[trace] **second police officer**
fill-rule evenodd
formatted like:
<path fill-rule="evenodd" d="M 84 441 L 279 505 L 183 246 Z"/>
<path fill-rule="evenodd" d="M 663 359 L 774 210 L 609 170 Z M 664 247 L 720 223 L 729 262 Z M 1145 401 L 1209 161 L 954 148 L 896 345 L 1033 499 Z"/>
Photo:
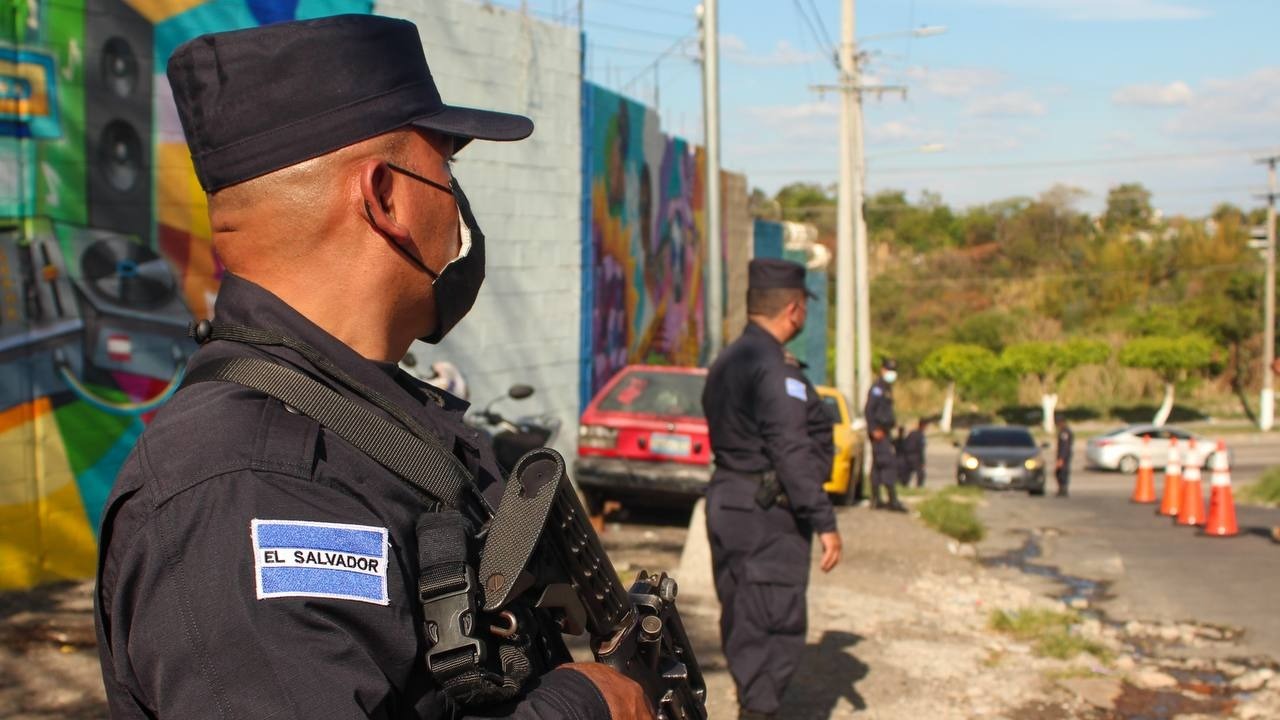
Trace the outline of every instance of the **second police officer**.
<path fill-rule="evenodd" d="M 892 388 L 897 376 L 895 360 L 886 359 L 882 362 L 881 375 L 869 390 L 864 415 L 872 445 L 872 464 L 873 503 L 876 508 L 884 507 L 893 511 L 906 512 L 898 499 L 896 489 L 898 478 L 898 460 L 894 448 L 892 434 L 897 423 L 892 392 Z M 887 490 L 887 504 L 881 501 L 881 486 Z"/>
<path fill-rule="evenodd" d="M 812 535 L 817 532 L 823 551 L 820 566 L 826 573 L 840 560 L 841 543 L 831 503 L 821 487 L 830 473 L 830 455 L 810 431 L 816 392 L 795 361 L 789 362 L 783 345 L 802 330 L 807 316 L 803 266 L 776 259 L 755 259 L 749 267 L 748 324 L 741 337 L 724 349 L 711 367 L 702 399 L 716 468 L 707 492 L 707 521 L 716 590 L 721 604 L 721 638 L 728 666 L 736 686 L 741 718 L 771 718 L 778 712 L 782 694 L 798 666 L 806 632 L 806 596 Z"/>

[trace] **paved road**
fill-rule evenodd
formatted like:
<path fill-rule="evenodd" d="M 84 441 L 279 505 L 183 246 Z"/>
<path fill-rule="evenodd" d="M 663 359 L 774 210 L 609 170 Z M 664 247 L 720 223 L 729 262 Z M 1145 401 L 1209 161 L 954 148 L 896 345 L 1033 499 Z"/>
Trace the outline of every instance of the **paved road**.
<path fill-rule="evenodd" d="M 1241 535 L 1234 538 L 1207 538 L 1155 515 L 1151 506 L 1138 506 L 1128 502 L 1134 479 L 1122 474 L 1085 471 L 1078 466 L 1083 457 L 1082 447 L 1076 451 L 1077 465 L 1069 499 L 1029 497 L 1023 493 L 990 493 L 981 514 L 991 533 L 978 549 L 985 558 L 1023 545 L 1030 531 L 1052 529 L 1048 534 L 1039 536 L 1044 556 L 1034 562 L 1059 566 L 1063 572 L 1109 583 L 1102 609 L 1120 618 L 1191 620 L 1245 628 L 1241 652 L 1262 652 L 1280 659 L 1280 546 L 1269 540 L 1268 529 L 1280 524 L 1280 510 L 1237 506 Z M 1237 457 L 1232 477 L 1236 488 L 1256 481 L 1265 468 L 1280 465 L 1280 437 L 1247 436 L 1229 440 Z M 954 483 L 955 449 L 941 442 L 933 442 L 928 457 L 931 482 Z"/>

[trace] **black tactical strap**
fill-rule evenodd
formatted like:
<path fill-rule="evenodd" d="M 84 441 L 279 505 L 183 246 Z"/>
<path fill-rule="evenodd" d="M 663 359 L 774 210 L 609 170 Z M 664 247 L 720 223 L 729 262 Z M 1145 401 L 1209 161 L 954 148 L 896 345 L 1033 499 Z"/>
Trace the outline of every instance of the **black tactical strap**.
<path fill-rule="evenodd" d="M 299 372 L 268 361 L 252 358 L 228 358 L 205 363 L 190 370 L 184 382 L 184 386 L 202 382 L 221 381 L 238 383 L 274 397 L 332 431 L 395 474 L 417 487 L 442 504 L 477 519 L 481 523 L 488 521 L 491 510 L 466 469 L 459 460 L 436 444 L 424 442 L 412 433 L 344 397 L 330 388 Z"/>
<path fill-rule="evenodd" d="M 440 445 L 439 438 L 396 404 L 378 392 L 351 376 L 307 343 L 269 330 L 227 323 L 204 320 L 189 326 L 188 335 L 201 345 L 213 339 L 252 345 L 286 347 L 300 354 L 324 374 L 367 400 L 400 422 L 415 436 L 427 442 Z"/>

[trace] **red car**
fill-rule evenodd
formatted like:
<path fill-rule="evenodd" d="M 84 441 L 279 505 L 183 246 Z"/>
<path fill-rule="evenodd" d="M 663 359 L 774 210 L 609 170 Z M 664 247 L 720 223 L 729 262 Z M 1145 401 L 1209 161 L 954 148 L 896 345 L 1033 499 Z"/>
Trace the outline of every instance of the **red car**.
<path fill-rule="evenodd" d="M 599 515 L 606 501 L 614 500 L 649 505 L 687 505 L 703 494 L 711 474 L 711 452 L 701 398 L 707 370 L 698 368 L 633 365 L 625 367 L 598 393 L 582 414 L 574 476 L 592 514 Z"/>

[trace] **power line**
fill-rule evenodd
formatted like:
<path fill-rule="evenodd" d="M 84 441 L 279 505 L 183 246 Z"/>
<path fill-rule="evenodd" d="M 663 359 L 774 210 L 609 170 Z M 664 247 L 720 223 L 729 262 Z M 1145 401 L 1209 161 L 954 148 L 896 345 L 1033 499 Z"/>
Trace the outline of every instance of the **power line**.
<path fill-rule="evenodd" d="M 597 21 L 588 20 L 584 23 L 591 27 L 607 30 L 631 34 L 636 34 L 667 39 L 682 39 L 681 37 L 673 34 L 619 25 Z"/>
<path fill-rule="evenodd" d="M 654 60 L 645 66 L 629 80 L 620 86 L 620 90 L 624 91 L 640 79 L 661 62 L 664 58 L 696 37 L 698 30 L 695 28 L 678 39 L 667 48 L 660 53 Z"/>
<path fill-rule="evenodd" d="M 835 50 L 835 43 L 827 29 L 820 13 L 815 3 L 815 0 L 808 0 L 811 9 L 821 31 L 822 36 L 826 41 L 826 47 L 834 58 Z"/>
<path fill-rule="evenodd" d="M 660 14 L 675 17 L 688 18 L 690 13 L 664 8 L 655 7 L 634 2 L 629 2 L 625 0 L 604 0 L 606 4 L 629 8 L 644 12 L 647 14 Z"/>
<path fill-rule="evenodd" d="M 825 50 L 829 53 L 834 51 L 829 45 L 825 45 L 816 27 L 806 11 L 800 0 L 793 0 L 793 5 L 809 30 L 817 48 L 821 51 Z"/>

